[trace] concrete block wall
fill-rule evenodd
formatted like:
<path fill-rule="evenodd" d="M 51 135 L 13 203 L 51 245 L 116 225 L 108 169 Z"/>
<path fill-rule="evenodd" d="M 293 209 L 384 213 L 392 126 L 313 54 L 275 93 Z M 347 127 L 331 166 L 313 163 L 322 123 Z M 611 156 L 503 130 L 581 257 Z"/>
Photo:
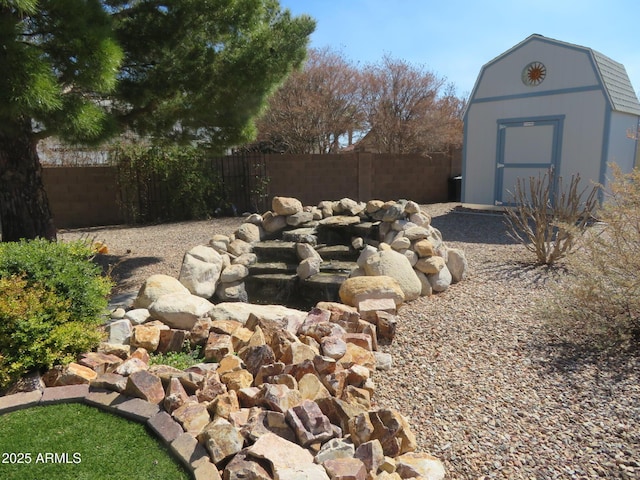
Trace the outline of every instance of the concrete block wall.
<path fill-rule="evenodd" d="M 273 196 L 290 196 L 300 199 L 304 205 L 315 205 L 322 200 L 336 200 L 346 197 L 361 201 L 373 199 L 392 200 L 401 198 L 410 199 L 422 204 L 448 201 L 449 178 L 461 174 L 461 155 L 459 150 L 451 153 L 437 153 L 430 156 L 377 154 L 363 152 L 331 155 L 264 155 L 268 180 L 269 205 Z M 117 166 L 72 166 L 68 167 L 43 167 L 43 180 L 57 228 L 74 228 L 120 224 L 125 223 L 125 216 L 119 204 L 120 193 L 117 180 Z"/>
<path fill-rule="evenodd" d="M 107 166 L 89 166 L 71 167 L 43 167 L 43 181 L 57 228 L 74 228 L 120 224 L 124 222 L 124 217 L 121 212 L 118 201 L 117 167 Z"/>

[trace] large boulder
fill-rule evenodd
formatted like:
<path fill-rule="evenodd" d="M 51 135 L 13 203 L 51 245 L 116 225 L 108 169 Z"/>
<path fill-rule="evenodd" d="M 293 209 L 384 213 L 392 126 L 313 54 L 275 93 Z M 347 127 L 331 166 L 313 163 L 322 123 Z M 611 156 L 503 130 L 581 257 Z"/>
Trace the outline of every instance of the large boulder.
<path fill-rule="evenodd" d="M 298 199 L 290 197 L 281 197 L 275 196 L 272 201 L 272 210 L 278 215 L 284 215 L 282 216 L 291 215 L 303 211 L 303 205 Z"/>
<path fill-rule="evenodd" d="M 383 275 L 378 276 L 366 276 L 352 277 L 343 282 L 339 290 L 339 295 L 342 302 L 353 307 L 357 307 L 360 302 L 367 299 L 378 298 L 392 298 L 397 306 L 401 304 L 405 301 L 405 295 L 399 284 L 394 278 Z"/>
<path fill-rule="evenodd" d="M 464 279 L 468 266 L 467 260 L 464 251 L 459 249 L 453 249 L 451 248 L 447 250 L 447 258 L 446 265 L 450 272 L 452 277 L 452 283 L 456 283 Z"/>
<path fill-rule="evenodd" d="M 155 300 L 164 295 L 171 293 L 182 293 L 187 294 L 191 292 L 176 278 L 162 274 L 156 274 L 148 277 L 141 287 L 136 298 L 133 303 L 133 308 L 148 308 Z"/>
<path fill-rule="evenodd" d="M 404 255 L 393 250 L 385 250 L 377 253 L 368 258 L 363 267 L 367 275 L 374 276 L 386 276 L 394 278 L 398 283 L 403 292 L 405 297 L 405 301 L 410 301 L 419 297 L 422 289 L 420 281 L 414 271 L 408 258 Z"/>
<path fill-rule="evenodd" d="M 442 292 L 448 289 L 452 282 L 452 276 L 448 268 L 445 265 L 439 272 L 431 275 L 427 276 L 434 292 Z"/>
<path fill-rule="evenodd" d="M 254 243 L 259 242 L 264 235 L 264 232 L 261 226 L 251 223 L 247 222 L 240 225 L 240 226 L 235 233 L 236 237 L 237 238 L 246 242 L 250 243 Z"/>
<path fill-rule="evenodd" d="M 172 328 L 187 330 L 191 330 L 198 319 L 207 316 L 209 312 L 214 306 L 211 302 L 201 297 L 192 294 L 188 293 L 174 293 L 161 296 L 149 306 L 149 310 L 153 318 L 159 319 L 164 323 Z"/>
<path fill-rule="evenodd" d="M 180 282 L 193 294 L 205 298 L 209 298 L 213 296 L 223 267 L 223 258 L 213 247 L 201 245 L 192 248 L 184 256 L 179 278 Z"/>

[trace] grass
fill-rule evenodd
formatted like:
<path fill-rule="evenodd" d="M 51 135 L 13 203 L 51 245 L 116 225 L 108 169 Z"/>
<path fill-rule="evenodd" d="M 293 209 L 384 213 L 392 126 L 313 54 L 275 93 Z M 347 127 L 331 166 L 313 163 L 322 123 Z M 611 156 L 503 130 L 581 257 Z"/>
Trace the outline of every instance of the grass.
<path fill-rule="evenodd" d="M 189 473 L 171 456 L 169 451 L 147 431 L 144 425 L 117 416 L 82 404 L 71 403 L 35 407 L 5 414 L 0 417 L 0 477 L 4 480 L 16 480 L 42 478 L 61 480 L 89 480 L 114 479 L 175 480 L 191 478 Z"/>

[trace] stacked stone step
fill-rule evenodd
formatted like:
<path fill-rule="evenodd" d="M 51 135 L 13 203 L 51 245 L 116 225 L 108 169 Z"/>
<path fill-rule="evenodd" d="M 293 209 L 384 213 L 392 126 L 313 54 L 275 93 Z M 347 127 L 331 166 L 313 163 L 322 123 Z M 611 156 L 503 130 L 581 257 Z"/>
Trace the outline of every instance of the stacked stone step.
<path fill-rule="evenodd" d="M 180 280 L 193 294 L 218 301 L 233 301 L 278 302 L 306 308 L 320 300 L 337 301 L 340 285 L 350 277 L 365 276 L 389 276 L 398 281 L 407 301 L 444 291 L 452 284 L 463 279 L 468 265 L 463 251 L 447 247 L 440 232 L 432 226 L 430 217 L 414 202 L 405 200 L 357 202 L 347 198 L 337 201 L 322 201 L 316 206 L 304 206 L 298 199 L 287 197 L 274 197 L 271 211 L 250 215 L 232 236 L 214 235 L 209 245 L 196 246 L 185 254 Z"/>

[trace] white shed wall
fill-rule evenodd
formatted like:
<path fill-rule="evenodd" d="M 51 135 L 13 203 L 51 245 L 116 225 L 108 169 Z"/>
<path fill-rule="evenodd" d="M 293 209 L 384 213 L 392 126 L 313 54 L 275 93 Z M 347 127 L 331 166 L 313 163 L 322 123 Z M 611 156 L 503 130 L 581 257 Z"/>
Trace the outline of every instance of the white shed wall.
<path fill-rule="evenodd" d="M 612 177 L 611 170 L 607 165 L 614 162 L 624 171 L 631 171 L 634 166 L 634 161 L 636 156 L 637 144 L 637 140 L 628 137 L 627 132 L 637 132 L 638 124 L 638 120 L 635 116 L 618 112 L 614 112 L 611 117 L 608 139 L 608 154 L 606 159 L 607 167 L 605 177 L 601 181 L 605 183 Z"/>
<path fill-rule="evenodd" d="M 600 89 L 563 94 L 489 101 L 475 103 L 469 106 L 466 120 L 463 185 L 463 202 L 468 203 L 489 205 L 494 203 L 497 150 L 498 120 L 518 119 L 525 120 L 531 118 L 564 116 L 561 144 L 560 175 L 568 177 L 577 172 L 584 178 L 600 179 L 600 170 L 602 155 L 602 144 L 608 133 L 605 129 L 605 116 L 602 112 L 607 108 L 605 99 Z"/>
<path fill-rule="evenodd" d="M 501 97 L 508 95 L 521 95 L 573 88 L 596 87 L 600 84 L 594 66 L 586 52 L 570 48 L 560 48 L 552 44 L 538 41 L 526 44 L 504 56 L 498 61 L 486 67 L 474 94 L 474 99 Z M 521 80 L 521 73 L 525 65 L 532 61 L 540 61 L 546 66 L 547 72 L 546 78 L 542 84 L 534 88 L 525 85 Z"/>

